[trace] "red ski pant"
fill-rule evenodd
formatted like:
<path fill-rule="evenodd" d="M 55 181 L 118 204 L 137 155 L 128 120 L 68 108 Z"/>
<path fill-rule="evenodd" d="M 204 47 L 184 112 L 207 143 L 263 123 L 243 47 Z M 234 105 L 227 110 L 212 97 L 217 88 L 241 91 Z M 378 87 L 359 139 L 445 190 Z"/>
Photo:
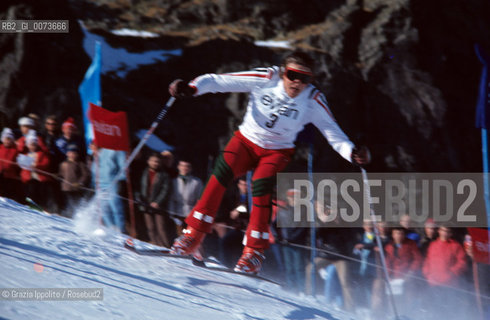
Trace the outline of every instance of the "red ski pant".
<path fill-rule="evenodd" d="M 225 148 L 222 154 L 217 160 L 212 174 L 206 186 L 200 199 L 186 219 L 186 223 L 197 230 L 207 233 L 211 232 L 211 227 L 226 189 L 233 179 L 243 175 L 248 171 L 255 168 L 252 178 L 252 208 L 245 238 L 245 245 L 252 248 L 265 249 L 269 246 L 269 225 L 271 213 L 271 198 L 277 173 L 283 170 L 289 162 L 294 152 L 293 148 L 273 150 L 261 148 L 243 136 L 240 132 L 236 131 L 234 135 Z"/>

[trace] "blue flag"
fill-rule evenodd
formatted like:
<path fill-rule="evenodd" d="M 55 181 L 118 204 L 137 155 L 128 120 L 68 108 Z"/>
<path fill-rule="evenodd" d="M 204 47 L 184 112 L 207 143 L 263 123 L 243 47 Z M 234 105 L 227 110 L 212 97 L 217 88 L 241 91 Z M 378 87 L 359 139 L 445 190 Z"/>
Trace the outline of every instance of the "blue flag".
<path fill-rule="evenodd" d="M 91 64 L 86 73 L 82 82 L 79 87 L 79 92 L 81 100 L 84 126 L 85 138 L 87 147 L 87 151 L 90 155 L 92 151 L 88 148 L 94 137 L 91 123 L 88 117 L 89 103 L 92 103 L 101 107 L 101 85 L 100 76 L 102 63 L 101 54 L 101 46 L 99 42 L 96 42 L 95 47 L 95 54 Z"/>
<path fill-rule="evenodd" d="M 483 65 L 483 68 L 479 88 L 479 92 L 476 111 L 476 127 L 486 129 L 490 128 L 490 79 L 489 74 L 490 62 L 490 58 L 477 43 L 475 47 L 476 54 Z"/>
<path fill-rule="evenodd" d="M 158 137 L 156 135 L 152 134 L 148 139 L 145 144 L 151 149 L 154 151 L 158 152 L 167 151 L 173 151 L 174 147 L 167 144 Z M 139 129 L 135 134 L 138 138 L 142 139 L 148 131 L 144 129 Z"/>

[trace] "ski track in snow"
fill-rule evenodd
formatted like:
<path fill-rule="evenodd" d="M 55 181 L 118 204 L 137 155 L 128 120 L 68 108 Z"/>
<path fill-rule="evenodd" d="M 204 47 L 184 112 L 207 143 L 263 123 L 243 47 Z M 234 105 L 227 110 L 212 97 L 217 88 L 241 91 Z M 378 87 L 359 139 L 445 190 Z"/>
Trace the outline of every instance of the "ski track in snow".
<path fill-rule="evenodd" d="M 75 232 L 74 221 L 60 216 L 43 214 L 20 205 L 8 199 L 0 198 L 0 257 L 1 261 L 0 288 L 103 288 L 103 301 L 12 301 L 0 300 L 0 316 L 10 319 L 136 319 L 273 319 L 351 319 L 340 311 L 330 310 L 322 302 L 310 297 L 299 297 L 271 283 L 238 275 L 203 269 L 193 266 L 190 260 L 157 257 L 139 256 L 122 247 L 126 236 L 108 232 L 103 236 L 94 236 Z M 36 263 L 44 267 L 43 272 L 36 271 L 34 267 Z M 150 247 L 151 245 L 135 241 L 137 246 Z"/>

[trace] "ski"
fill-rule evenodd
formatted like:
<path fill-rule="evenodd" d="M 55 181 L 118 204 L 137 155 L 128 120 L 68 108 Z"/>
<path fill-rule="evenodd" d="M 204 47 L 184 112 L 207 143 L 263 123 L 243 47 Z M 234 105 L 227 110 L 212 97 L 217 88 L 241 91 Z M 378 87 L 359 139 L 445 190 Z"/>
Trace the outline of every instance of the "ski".
<path fill-rule="evenodd" d="M 210 259 L 204 259 L 204 261 L 201 261 L 190 255 L 187 256 L 171 254 L 169 249 L 146 249 L 136 248 L 132 239 L 128 238 L 124 243 L 124 247 L 129 250 L 134 252 L 139 255 L 150 256 L 157 256 L 166 257 L 179 258 L 183 259 L 192 260 L 194 265 L 198 265 L 201 263 L 208 262 L 213 263 L 217 263 L 217 261 Z"/>
<path fill-rule="evenodd" d="M 175 258 L 186 259 L 192 261 L 193 265 L 209 270 L 215 271 L 235 274 L 261 280 L 278 285 L 283 285 L 278 282 L 261 276 L 256 274 L 252 274 L 234 271 L 234 270 L 220 265 L 217 261 L 212 259 L 204 258 L 204 260 L 199 260 L 194 257 L 189 255 L 187 256 L 171 254 L 169 249 L 141 249 L 136 247 L 132 239 L 130 238 L 125 240 L 124 246 L 125 248 L 139 255 L 150 256 L 155 256 Z"/>
<path fill-rule="evenodd" d="M 221 272 L 230 273 L 248 277 L 258 279 L 264 281 L 281 286 L 282 286 L 282 284 L 276 281 L 264 277 L 257 274 L 253 274 L 235 271 L 232 269 L 225 267 L 204 265 L 206 266 L 200 266 L 205 268 L 207 268 L 205 269 Z"/>

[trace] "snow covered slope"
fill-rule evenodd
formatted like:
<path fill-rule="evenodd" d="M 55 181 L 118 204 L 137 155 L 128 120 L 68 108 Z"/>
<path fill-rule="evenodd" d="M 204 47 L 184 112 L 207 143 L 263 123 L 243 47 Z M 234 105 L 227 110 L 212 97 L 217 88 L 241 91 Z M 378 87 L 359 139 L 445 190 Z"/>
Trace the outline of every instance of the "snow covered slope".
<path fill-rule="evenodd" d="M 74 221 L 58 216 L 50 216 L 31 210 L 8 199 L 0 198 L 0 288 L 103 288 L 103 299 L 99 301 L 14 301 L 0 300 L 0 317 L 11 319 L 198 319 L 351 319 L 338 311 L 332 311 L 313 298 L 296 296 L 273 284 L 247 277 L 201 269 L 192 265 L 188 260 L 168 258 L 139 256 L 123 248 L 124 235 L 107 233 L 101 236 L 75 232 Z"/>

